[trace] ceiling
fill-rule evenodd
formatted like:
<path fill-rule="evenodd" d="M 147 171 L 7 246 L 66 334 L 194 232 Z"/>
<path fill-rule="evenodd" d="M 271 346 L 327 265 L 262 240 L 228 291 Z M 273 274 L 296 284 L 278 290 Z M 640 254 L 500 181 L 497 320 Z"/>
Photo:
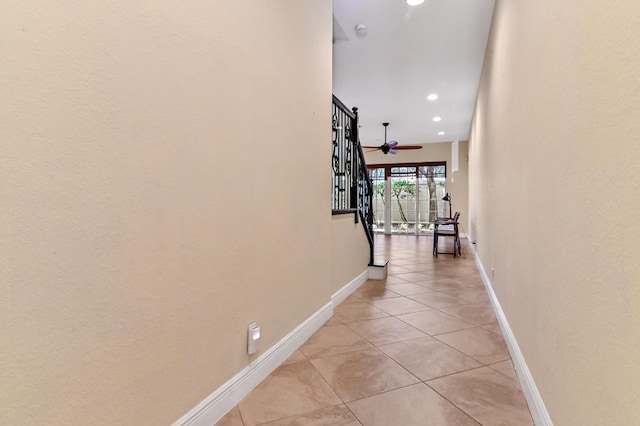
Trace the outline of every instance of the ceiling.
<path fill-rule="evenodd" d="M 493 11 L 494 0 L 427 0 L 419 6 L 409 6 L 405 0 L 334 0 L 333 93 L 348 107 L 358 107 L 360 118 L 360 139 L 363 145 L 375 145 L 384 143 L 384 122 L 389 122 L 388 140 L 396 140 L 402 145 L 467 140 Z M 367 26 L 366 34 L 356 34 L 356 27 L 359 23 Z M 429 101 L 426 96 L 433 93 L 439 95 L 437 100 Z M 434 122 L 433 117 L 441 117 L 441 121 Z"/>

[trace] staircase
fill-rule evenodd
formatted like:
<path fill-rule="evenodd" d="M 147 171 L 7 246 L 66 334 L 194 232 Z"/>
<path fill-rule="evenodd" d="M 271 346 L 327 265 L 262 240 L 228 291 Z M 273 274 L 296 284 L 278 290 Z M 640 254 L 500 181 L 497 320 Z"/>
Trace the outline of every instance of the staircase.
<path fill-rule="evenodd" d="M 374 265 L 374 241 L 372 200 L 373 192 L 362 149 L 358 135 L 358 114 L 356 106 L 350 110 L 334 95 L 332 113 L 332 178 L 333 182 L 332 193 L 332 214 L 336 215 L 345 214 L 354 214 L 354 222 L 361 222 L 370 246 L 370 267 L 380 265 Z"/>

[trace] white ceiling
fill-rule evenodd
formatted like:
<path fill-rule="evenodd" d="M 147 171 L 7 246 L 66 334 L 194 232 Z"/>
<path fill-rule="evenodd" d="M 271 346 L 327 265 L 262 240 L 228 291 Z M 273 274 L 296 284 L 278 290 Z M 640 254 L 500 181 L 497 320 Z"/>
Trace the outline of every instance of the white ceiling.
<path fill-rule="evenodd" d="M 396 140 L 401 144 L 418 144 L 468 139 L 471 121 L 495 0 L 427 0 L 420 6 L 408 6 L 405 0 L 334 0 L 333 92 L 348 107 L 358 106 L 360 118 L 360 140 L 365 145 L 376 145 L 384 142 L 384 129 L 381 122 L 389 122 L 388 140 Z M 364 23 L 368 29 L 366 35 L 356 35 L 355 26 Z M 426 96 L 434 92 L 440 97 L 435 101 L 428 101 Z M 435 115 L 443 119 L 439 122 L 432 121 Z M 437 135 L 443 130 L 446 135 Z"/>

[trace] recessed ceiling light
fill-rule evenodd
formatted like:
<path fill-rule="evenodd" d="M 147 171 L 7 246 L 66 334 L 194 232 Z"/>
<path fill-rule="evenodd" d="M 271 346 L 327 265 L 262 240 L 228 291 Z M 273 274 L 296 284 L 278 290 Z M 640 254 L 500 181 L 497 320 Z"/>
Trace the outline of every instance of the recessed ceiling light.
<path fill-rule="evenodd" d="M 425 2 L 423 1 L 425 0 L 406 0 L 408 5 L 414 6 L 419 5 Z"/>
<path fill-rule="evenodd" d="M 431 101 L 437 100 L 438 99 L 438 95 L 434 93 L 435 94 L 432 94 L 428 95 L 427 99 Z"/>
<path fill-rule="evenodd" d="M 438 135 L 445 135 L 445 132 L 444 131 L 440 131 L 439 133 L 438 131 Z"/>
<path fill-rule="evenodd" d="M 434 123 L 435 122 L 437 122 L 441 121 L 441 117 L 436 116 L 436 117 L 433 118 Z"/>

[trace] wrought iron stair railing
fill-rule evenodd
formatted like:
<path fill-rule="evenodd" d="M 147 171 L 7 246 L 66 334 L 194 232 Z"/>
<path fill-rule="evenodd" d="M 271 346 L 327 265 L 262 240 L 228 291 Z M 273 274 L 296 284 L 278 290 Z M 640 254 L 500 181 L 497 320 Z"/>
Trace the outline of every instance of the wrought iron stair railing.
<path fill-rule="evenodd" d="M 354 214 L 356 223 L 361 222 L 370 246 L 370 265 L 374 265 L 374 244 L 372 199 L 373 193 L 372 184 L 367 169 L 363 151 L 358 137 L 358 114 L 356 106 L 350 111 L 334 94 L 333 98 L 332 123 L 332 142 L 333 146 L 332 161 L 332 176 L 333 180 L 332 195 L 332 214 Z"/>

